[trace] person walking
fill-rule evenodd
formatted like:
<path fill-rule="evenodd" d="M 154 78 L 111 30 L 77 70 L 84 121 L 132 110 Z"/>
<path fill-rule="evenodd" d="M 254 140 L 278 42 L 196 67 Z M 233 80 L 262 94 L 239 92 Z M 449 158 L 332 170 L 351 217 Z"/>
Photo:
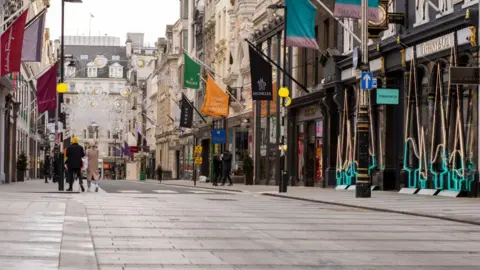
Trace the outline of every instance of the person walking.
<path fill-rule="evenodd" d="M 156 169 L 157 179 L 160 183 L 162 180 L 162 178 L 163 170 L 160 164 L 159 164 Z"/>
<path fill-rule="evenodd" d="M 218 154 L 216 154 L 214 155 L 213 164 L 214 178 L 212 182 L 213 182 L 213 186 L 218 186 L 218 180 L 222 180 L 222 162 Z"/>
<path fill-rule="evenodd" d="M 91 186 L 91 182 L 95 181 L 95 192 L 98 192 L 98 183 L 100 176 L 98 172 L 98 167 L 99 151 L 97 148 L 96 142 L 92 141 L 89 146 L 89 148 L 87 151 L 87 165 L 88 163 L 87 172 L 87 181 L 88 191 L 90 191 Z"/>
<path fill-rule="evenodd" d="M 45 183 L 49 183 L 48 180 L 50 177 L 51 179 L 51 160 L 50 155 L 48 152 L 45 157 L 44 166 L 43 171 L 44 169 L 44 173 Z"/>
<path fill-rule="evenodd" d="M 67 149 L 66 154 L 67 160 L 66 164 L 68 168 L 68 177 L 69 189 L 66 191 L 72 191 L 73 189 L 74 178 L 74 174 L 79 178 L 79 182 L 82 192 L 86 191 L 85 190 L 83 183 L 81 174 L 81 170 L 83 165 L 82 158 L 85 157 L 85 152 L 82 146 L 78 145 L 78 137 L 73 137 L 71 141 L 72 143 Z"/>
<path fill-rule="evenodd" d="M 226 150 L 223 155 L 222 158 L 222 164 L 223 180 L 221 186 L 225 185 L 226 180 L 228 177 L 229 182 L 229 186 L 231 186 L 233 185 L 232 180 L 230 176 L 231 167 L 232 159 L 232 155 L 229 150 Z"/>

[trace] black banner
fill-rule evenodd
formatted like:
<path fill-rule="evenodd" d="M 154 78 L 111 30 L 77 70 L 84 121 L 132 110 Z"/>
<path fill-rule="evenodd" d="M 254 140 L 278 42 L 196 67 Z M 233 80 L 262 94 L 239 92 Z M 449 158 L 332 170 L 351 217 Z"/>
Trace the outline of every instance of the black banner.
<path fill-rule="evenodd" d="M 272 77 L 272 66 L 249 44 L 250 68 L 251 73 L 252 95 L 252 100 L 273 100 Z"/>
<path fill-rule="evenodd" d="M 186 95 L 182 95 L 182 98 L 180 106 L 181 108 L 180 123 L 180 127 L 188 128 L 192 128 L 193 120 L 193 109 L 189 102 L 187 100 L 185 96 Z"/>

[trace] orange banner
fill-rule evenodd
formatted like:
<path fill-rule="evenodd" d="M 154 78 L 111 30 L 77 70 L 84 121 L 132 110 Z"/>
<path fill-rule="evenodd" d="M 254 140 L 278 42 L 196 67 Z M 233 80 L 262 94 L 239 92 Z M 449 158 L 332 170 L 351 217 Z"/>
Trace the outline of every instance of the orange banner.
<path fill-rule="evenodd" d="M 277 90 L 277 86 L 276 82 L 272 84 L 273 94 L 273 99 L 274 100 L 270 101 L 270 116 L 272 116 L 276 115 L 276 103 L 278 95 Z M 261 117 L 266 117 L 267 115 L 267 101 L 263 101 L 265 100 L 261 101 Z"/>
<path fill-rule="evenodd" d="M 206 87 L 206 93 L 203 105 L 200 112 L 203 114 L 215 117 L 225 116 L 229 116 L 229 97 L 216 83 L 211 77 L 212 76 L 208 75 Z"/>

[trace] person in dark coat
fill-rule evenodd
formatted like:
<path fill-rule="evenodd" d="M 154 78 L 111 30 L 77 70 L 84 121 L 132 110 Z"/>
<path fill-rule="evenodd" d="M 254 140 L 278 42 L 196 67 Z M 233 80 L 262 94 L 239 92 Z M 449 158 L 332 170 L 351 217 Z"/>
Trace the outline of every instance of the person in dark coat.
<path fill-rule="evenodd" d="M 162 177 L 163 171 L 161 165 L 159 164 L 156 169 L 157 179 L 160 183 L 162 181 Z"/>
<path fill-rule="evenodd" d="M 78 140 L 77 136 L 72 138 L 72 143 L 67 149 L 66 154 L 67 158 L 68 176 L 69 189 L 66 191 L 72 191 L 74 180 L 74 174 L 79 178 L 79 182 L 82 192 L 86 191 L 85 190 L 82 179 L 81 171 L 83 164 L 82 158 L 85 157 L 85 152 L 82 146 L 78 145 Z"/>
<path fill-rule="evenodd" d="M 224 186 L 227 178 L 229 179 L 229 186 L 233 185 L 232 180 L 230 176 L 231 167 L 232 161 L 232 154 L 228 151 L 230 150 L 226 150 L 223 155 L 222 158 L 222 164 L 223 180 L 221 185 Z"/>
<path fill-rule="evenodd" d="M 47 153 L 45 157 L 44 166 L 43 171 L 44 169 L 44 173 L 45 183 L 49 183 L 48 180 L 50 177 L 51 179 L 51 158 L 49 153 Z"/>
<path fill-rule="evenodd" d="M 213 163 L 214 177 L 212 183 L 213 181 L 213 186 L 218 186 L 218 180 L 222 180 L 222 163 L 218 154 L 214 155 Z"/>

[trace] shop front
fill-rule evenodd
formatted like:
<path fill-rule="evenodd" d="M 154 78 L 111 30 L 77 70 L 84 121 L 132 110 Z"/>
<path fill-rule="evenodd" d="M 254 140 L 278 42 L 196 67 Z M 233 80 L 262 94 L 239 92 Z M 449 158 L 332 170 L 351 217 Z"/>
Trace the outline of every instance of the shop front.
<path fill-rule="evenodd" d="M 189 134 L 185 136 L 180 136 L 180 143 L 181 147 L 179 159 L 180 163 L 180 179 L 188 180 L 192 180 L 193 174 L 193 170 L 194 162 L 193 158 L 194 144 L 194 138 L 193 134 Z"/>
<path fill-rule="evenodd" d="M 229 150 L 231 151 L 232 155 L 232 172 L 233 176 L 242 176 L 241 182 L 243 182 L 243 163 L 246 155 L 250 155 L 249 148 L 249 133 L 250 123 L 252 123 L 251 112 L 243 114 L 228 119 L 228 135 L 227 137 Z"/>
<path fill-rule="evenodd" d="M 377 88 L 370 91 L 371 105 L 369 111 L 370 124 L 369 143 L 370 165 L 368 170 L 373 185 L 385 190 L 398 190 L 404 188 L 442 191 L 446 190 L 469 194 L 475 193 L 478 176 L 477 162 L 478 158 L 478 85 L 453 85 L 450 71 L 453 67 L 478 67 L 478 39 L 475 33 L 478 26 L 478 10 L 472 9 L 468 11 L 456 9 L 451 14 L 440 17 L 421 27 L 415 27 L 413 21 L 409 21 L 409 30 L 401 35 L 382 39 L 377 45 L 370 48 L 370 68 L 377 81 Z M 356 172 L 354 164 L 358 154 L 356 147 L 355 119 L 358 112 L 358 103 L 360 71 L 354 68 L 352 56 L 339 54 L 328 59 L 326 66 L 323 103 L 327 108 L 328 116 L 325 134 L 329 149 L 327 169 L 328 184 L 345 185 L 354 185 Z M 399 94 L 394 101 L 385 103 L 379 95 L 384 90 L 394 90 Z M 332 145 L 334 139 L 337 145 Z"/>
<path fill-rule="evenodd" d="M 314 93 L 304 96 L 301 99 L 293 100 L 292 106 L 289 110 L 289 116 L 293 123 L 289 126 L 293 127 L 293 145 L 288 146 L 293 150 L 291 173 L 293 185 L 302 186 L 321 186 L 324 179 L 324 160 L 323 162 L 324 150 L 323 134 L 324 126 L 324 117 L 322 111 L 322 107 L 320 103 L 320 92 L 314 92 Z"/>

